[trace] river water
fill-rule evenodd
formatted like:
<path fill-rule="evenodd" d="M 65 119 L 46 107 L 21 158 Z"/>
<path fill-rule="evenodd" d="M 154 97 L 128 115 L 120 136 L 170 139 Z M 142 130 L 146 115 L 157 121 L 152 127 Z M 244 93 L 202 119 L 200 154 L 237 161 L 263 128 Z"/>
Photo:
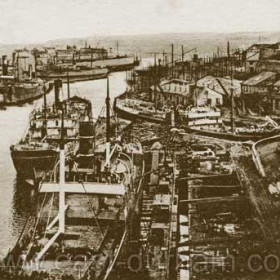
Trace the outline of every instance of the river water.
<path fill-rule="evenodd" d="M 9 249 L 13 247 L 22 230 L 26 219 L 30 213 L 32 204 L 30 192 L 31 190 L 26 183 L 17 181 L 15 171 L 10 154 L 10 145 L 16 143 L 22 136 L 25 130 L 28 126 L 29 115 L 33 108 L 42 104 L 42 98 L 32 104 L 27 104 L 21 107 L 9 107 L 5 110 L 0 111 L 0 200 L 0 257 L 6 255 Z M 101 110 L 105 104 L 106 92 L 106 79 L 92 81 L 78 82 L 70 85 L 70 89 L 71 95 L 77 95 L 89 99 L 92 103 L 93 114 L 96 119 L 99 115 Z M 110 94 L 112 104 L 115 97 L 124 92 L 126 88 L 126 72 L 118 72 L 110 75 Z M 47 102 L 52 102 L 54 98 L 54 94 L 52 90 L 47 96 Z M 65 99 L 67 96 L 67 86 L 64 84 L 61 94 Z"/>

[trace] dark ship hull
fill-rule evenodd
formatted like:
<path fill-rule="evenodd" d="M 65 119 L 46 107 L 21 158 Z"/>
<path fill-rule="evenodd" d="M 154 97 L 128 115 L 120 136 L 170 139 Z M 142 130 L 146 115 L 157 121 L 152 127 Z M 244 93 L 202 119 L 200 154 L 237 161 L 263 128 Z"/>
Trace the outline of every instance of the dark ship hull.
<path fill-rule="evenodd" d="M 29 85 L 22 83 L 24 84 L 18 84 L 2 88 L 0 88 L 0 94 L 2 98 L 1 97 L 0 105 L 6 106 L 13 105 L 18 105 L 26 103 L 31 102 L 34 100 L 38 99 L 44 95 L 44 85 L 42 84 L 27 84 Z M 52 84 L 45 84 L 47 92 L 49 92 L 52 88 Z"/>
<path fill-rule="evenodd" d="M 27 179 L 35 179 L 41 175 L 44 172 L 51 170 L 53 167 L 57 158 L 58 153 L 53 150 L 32 150 L 28 151 L 26 150 L 22 151 L 18 150 L 13 150 L 13 147 L 11 147 L 11 155 L 15 168 L 17 172 L 18 176 Z"/>
<path fill-rule="evenodd" d="M 239 133 L 235 134 L 230 132 L 218 132 L 207 130 L 202 130 L 186 127 L 184 127 L 185 131 L 192 134 L 203 136 L 216 138 L 225 140 L 236 141 L 258 141 L 265 138 L 277 135 L 279 134 L 279 129 L 275 129 L 270 131 L 263 132 L 249 133 Z"/>

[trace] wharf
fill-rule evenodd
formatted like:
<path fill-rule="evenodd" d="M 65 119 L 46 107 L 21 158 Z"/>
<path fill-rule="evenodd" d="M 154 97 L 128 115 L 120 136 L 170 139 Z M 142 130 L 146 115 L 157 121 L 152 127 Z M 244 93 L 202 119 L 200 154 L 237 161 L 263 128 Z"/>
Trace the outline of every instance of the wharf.
<path fill-rule="evenodd" d="M 225 279 L 239 277 L 238 279 L 245 279 L 249 274 L 248 270 L 242 276 L 238 271 L 243 267 L 241 259 L 245 257 L 255 248 L 261 252 L 262 248 L 259 244 L 264 244 L 264 239 L 260 225 L 254 214 L 254 208 L 251 203 L 251 196 L 247 193 L 244 185 L 241 181 L 235 162 L 232 158 L 232 154 L 237 157 L 248 154 L 248 148 L 245 146 L 219 142 L 219 145 L 224 146 L 227 153 L 222 153 L 213 146 L 211 149 L 216 155 L 214 160 L 203 158 L 199 158 L 192 156 L 196 153 L 200 152 L 200 150 L 190 148 L 194 145 L 197 147 L 207 145 L 202 139 L 197 138 L 196 140 L 190 140 L 186 143 L 190 152 L 183 155 L 177 160 L 182 163 L 179 166 L 180 174 L 176 181 L 176 185 L 179 192 L 179 228 L 178 253 L 181 261 L 179 274 L 180 279 L 209 279 L 210 274 L 213 279 Z M 225 166 L 231 168 L 227 171 L 219 168 L 221 174 L 217 174 L 218 166 L 224 162 L 228 162 Z M 230 256 L 236 261 L 236 266 L 233 271 Z M 207 168 L 209 174 L 205 175 L 200 175 L 205 171 L 201 168 Z M 194 168 L 194 165 L 200 165 L 200 168 Z"/>

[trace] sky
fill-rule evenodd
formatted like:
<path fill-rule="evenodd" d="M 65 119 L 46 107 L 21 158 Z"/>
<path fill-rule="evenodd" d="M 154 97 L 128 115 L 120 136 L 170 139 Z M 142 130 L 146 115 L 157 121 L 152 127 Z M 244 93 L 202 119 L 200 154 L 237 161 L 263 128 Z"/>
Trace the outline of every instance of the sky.
<path fill-rule="evenodd" d="M 274 0 L 0 0 L 0 43 L 42 43 L 52 39 L 65 38 L 77 38 L 95 35 L 124 35 L 180 32 L 230 32 L 263 31 L 280 31 L 280 0 Z"/>

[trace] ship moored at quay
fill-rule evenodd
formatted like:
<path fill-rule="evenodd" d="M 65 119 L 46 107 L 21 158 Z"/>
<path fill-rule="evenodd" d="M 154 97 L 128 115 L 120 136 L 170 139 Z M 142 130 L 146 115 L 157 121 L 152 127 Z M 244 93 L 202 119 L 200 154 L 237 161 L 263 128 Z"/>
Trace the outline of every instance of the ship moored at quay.
<path fill-rule="evenodd" d="M 129 240 L 133 239 L 134 227 L 134 220 L 137 220 L 139 204 L 142 192 L 142 175 L 144 170 L 142 145 L 137 139 L 123 139 L 121 133 L 115 138 L 116 132 L 110 122 L 109 82 L 108 85 L 106 119 L 106 135 L 99 129 L 99 125 L 103 126 L 103 121 L 97 121 L 97 126 L 93 124 L 92 118 L 86 118 L 79 123 L 79 137 L 74 154 L 67 154 L 65 148 L 66 141 L 64 130 L 66 112 L 64 106 L 60 106 L 61 115 L 61 131 L 59 145 L 59 158 L 50 171 L 44 173 L 44 179 L 40 184 L 38 190 L 38 211 L 35 217 L 30 217 L 24 230 L 14 249 L 10 251 L 6 259 L 21 259 L 15 267 L 2 268 L 1 273 L 10 279 L 41 277 L 52 277 L 57 280 L 66 275 L 72 279 L 115 279 L 117 262 L 123 259 L 129 252 Z M 104 141 L 95 142 L 96 131 Z M 75 267 L 79 261 L 79 267 Z"/>
<path fill-rule="evenodd" d="M 185 110 L 179 108 L 169 107 L 164 107 L 160 109 L 156 109 L 154 103 L 140 100 L 135 98 L 131 99 L 127 98 L 128 93 L 124 93 L 115 100 L 114 108 L 117 114 L 122 117 L 131 120 L 136 119 L 134 118 L 156 123 L 163 123 L 172 122 L 179 128 L 183 129 L 187 132 L 199 135 L 219 138 L 236 141 L 255 141 L 278 134 L 280 130 L 278 125 L 275 121 L 268 117 L 256 120 L 244 119 L 238 118 L 233 129 L 230 119 L 223 119 L 220 109 L 216 107 L 205 106 L 189 107 Z"/>
<path fill-rule="evenodd" d="M 55 79 L 63 79 L 63 81 L 70 80 L 70 82 L 104 78 L 111 72 L 129 70 L 136 66 L 138 66 L 140 62 L 137 57 L 125 55 L 116 55 L 108 54 L 107 50 L 103 48 L 94 48 L 90 46 L 81 48 L 74 46 L 67 46 L 67 49 L 52 49 L 54 48 L 37 49 L 33 50 L 34 55 L 38 71 L 38 75 L 43 78 L 48 80 Z"/>
<path fill-rule="evenodd" d="M 40 108 L 33 110 L 30 115 L 29 120 L 28 127 L 20 141 L 16 144 L 10 147 L 12 159 L 16 170 L 19 177 L 35 181 L 42 178 L 43 174 L 53 168 L 58 156 L 58 144 L 60 140 L 61 128 L 61 113 L 60 108 L 62 105 L 64 112 L 64 140 L 66 143 L 66 149 L 67 153 L 73 153 L 74 145 L 79 139 L 79 124 L 86 119 L 92 119 L 91 101 L 77 96 L 70 96 L 70 86 L 68 83 L 68 95 L 67 99 L 60 101 L 61 97 L 62 80 L 55 80 L 55 100 L 53 104 L 47 104 L 47 98 L 45 93 L 44 98 L 44 105 Z"/>

